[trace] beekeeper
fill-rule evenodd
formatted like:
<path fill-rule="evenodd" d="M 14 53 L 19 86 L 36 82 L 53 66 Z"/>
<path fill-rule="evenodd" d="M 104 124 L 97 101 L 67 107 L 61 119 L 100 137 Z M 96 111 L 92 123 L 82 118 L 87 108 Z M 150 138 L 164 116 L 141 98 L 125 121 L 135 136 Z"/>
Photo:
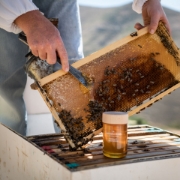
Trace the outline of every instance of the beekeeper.
<path fill-rule="evenodd" d="M 22 66 L 25 64 L 25 55 L 28 51 L 28 47 L 18 40 L 18 33 L 22 31 L 26 34 L 30 49 L 35 56 L 39 56 L 41 59 L 45 60 L 50 64 L 54 64 L 56 61 L 56 53 L 60 56 L 62 63 L 62 69 L 67 72 L 69 68 L 68 64 L 82 58 L 83 57 L 82 44 L 82 37 L 80 20 L 79 15 L 79 8 L 76 0 L 32 0 L 0 0 L 0 122 L 11 128 L 24 136 L 26 133 L 26 110 L 23 98 L 23 93 L 26 82 L 26 75 Z M 149 28 L 149 32 L 153 34 L 157 27 L 159 21 L 162 20 L 170 32 L 169 24 L 159 0 L 134 0 L 133 5 L 133 9 L 138 13 L 142 13 L 144 24 L 142 25 L 138 23 L 135 26 L 136 30 L 150 24 Z M 59 20 L 58 29 L 55 28 L 47 18 L 58 18 Z"/>

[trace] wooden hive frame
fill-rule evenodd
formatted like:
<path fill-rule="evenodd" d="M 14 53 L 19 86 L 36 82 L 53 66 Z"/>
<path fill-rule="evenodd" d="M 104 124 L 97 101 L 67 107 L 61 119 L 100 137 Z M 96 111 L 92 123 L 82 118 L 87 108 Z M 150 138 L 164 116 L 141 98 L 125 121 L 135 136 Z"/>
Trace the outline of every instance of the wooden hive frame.
<path fill-rule="evenodd" d="M 128 111 L 129 116 L 139 112 L 165 96 L 180 87 L 180 53 L 179 49 L 175 44 L 162 23 L 160 23 L 156 33 L 152 35 L 148 33 L 148 28 L 146 27 L 98 51 L 83 59 L 76 62 L 72 66 L 80 70 L 89 83 L 89 92 L 85 93 L 77 80 L 68 73 L 66 73 L 60 70 L 37 81 L 37 85 L 36 87 L 49 108 L 57 123 L 60 127 L 66 139 L 74 150 L 75 149 L 91 140 L 93 136 L 99 134 L 102 130 L 102 123 L 95 126 L 90 122 L 88 126 L 87 115 L 91 112 L 87 110 L 92 104 L 97 99 L 102 102 L 101 94 L 97 95 L 97 93 L 103 86 L 104 78 L 110 75 L 105 73 L 110 72 L 111 80 L 115 76 L 111 69 L 117 66 L 120 67 L 117 72 L 121 74 L 125 71 L 126 75 L 122 80 L 125 85 L 124 79 L 129 83 L 134 80 L 131 80 L 130 71 L 127 74 L 127 69 L 132 69 L 131 66 L 135 69 L 136 76 L 139 70 L 136 68 L 144 67 L 143 72 L 146 73 L 146 64 L 150 63 L 151 65 L 149 74 L 145 79 L 143 74 L 139 73 L 140 77 L 134 77 L 136 80 L 142 78 L 141 82 L 146 84 L 144 88 L 148 89 L 147 80 L 148 82 L 148 76 L 154 74 L 153 69 L 156 65 L 158 68 L 159 77 L 153 77 L 159 79 L 154 87 L 153 83 L 155 82 L 149 80 L 153 87 L 151 91 L 147 90 L 145 95 L 141 96 L 143 89 L 140 94 L 140 90 L 135 89 L 135 93 L 133 95 L 131 86 L 125 89 L 130 89 L 130 93 L 132 96 L 127 96 L 125 99 L 121 100 L 125 109 L 117 108 L 106 108 L 104 109 L 100 106 L 96 105 L 96 108 L 101 112 L 96 114 L 96 120 L 100 123 L 101 120 L 100 115 L 104 110 Z M 82 138 L 75 141 L 73 136 L 69 133 L 70 126 L 76 126 L 76 124 L 73 125 L 71 120 L 69 127 L 67 126 L 68 122 L 63 119 L 68 119 L 72 120 L 74 118 L 77 122 L 77 124 L 81 121 L 85 122 L 89 133 L 84 133 Z M 84 125 L 80 124 L 80 128 L 77 126 L 77 131 L 81 131 Z M 168 83 L 161 87 L 161 83 L 164 77 L 164 83 Z M 112 84 L 110 85 L 116 89 L 117 84 Z M 143 99 L 140 101 L 136 99 L 141 98 Z M 110 94 L 113 96 L 114 91 Z M 138 98 L 135 97 L 137 93 Z M 114 98 L 113 100 L 110 102 L 114 102 Z M 134 61 L 136 62 L 134 66 Z"/>

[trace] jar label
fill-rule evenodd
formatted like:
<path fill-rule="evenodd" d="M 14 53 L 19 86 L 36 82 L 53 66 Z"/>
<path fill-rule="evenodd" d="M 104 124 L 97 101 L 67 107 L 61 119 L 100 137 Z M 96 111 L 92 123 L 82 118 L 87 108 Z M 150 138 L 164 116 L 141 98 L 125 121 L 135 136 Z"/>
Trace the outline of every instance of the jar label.
<path fill-rule="evenodd" d="M 108 132 L 106 133 L 108 138 L 107 137 L 107 141 L 112 142 L 118 142 L 120 137 L 122 134 L 123 133 L 112 132 Z"/>

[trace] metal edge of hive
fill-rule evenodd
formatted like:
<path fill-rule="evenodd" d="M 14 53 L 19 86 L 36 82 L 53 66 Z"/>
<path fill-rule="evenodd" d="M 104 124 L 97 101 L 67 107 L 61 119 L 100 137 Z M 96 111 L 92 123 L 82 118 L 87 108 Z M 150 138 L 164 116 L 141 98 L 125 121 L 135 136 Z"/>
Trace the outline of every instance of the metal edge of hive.
<path fill-rule="evenodd" d="M 177 154 L 160 155 L 155 156 L 151 157 L 143 157 L 139 159 L 135 159 L 123 160 L 119 160 L 118 162 L 118 160 L 110 162 L 99 164 L 91 165 L 80 167 L 79 167 L 76 169 L 71 169 L 66 166 L 65 167 L 69 169 L 69 170 L 73 172 L 78 171 L 90 169 L 93 169 L 99 167 L 104 167 L 109 166 L 120 165 L 127 164 L 143 162 L 151 161 L 160 160 L 172 158 L 180 158 L 180 153 L 175 153 Z"/>

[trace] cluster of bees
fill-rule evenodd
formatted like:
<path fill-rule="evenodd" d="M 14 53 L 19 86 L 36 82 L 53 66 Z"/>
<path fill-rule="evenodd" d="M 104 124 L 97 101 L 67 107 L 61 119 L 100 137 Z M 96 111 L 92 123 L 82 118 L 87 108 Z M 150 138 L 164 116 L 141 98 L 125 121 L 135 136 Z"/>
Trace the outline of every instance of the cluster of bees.
<path fill-rule="evenodd" d="M 82 117 L 75 118 L 71 115 L 70 111 L 62 110 L 59 114 L 59 116 L 66 128 L 66 129 L 71 137 L 72 139 L 76 140 L 82 136 L 83 134 L 81 133 L 83 128 L 85 127 L 83 121 Z"/>
<path fill-rule="evenodd" d="M 169 34 L 167 31 L 166 34 L 162 31 L 161 30 L 159 27 L 156 31 L 156 32 L 160 38 L 161 41 L 164 46 L 168 51 L 175 59 L 178 66 L 180 66 L 180 60 L 178 56 L 178 52 L 179 48 L 177 50 L 173 47 L 172 44 L 172 40 L 171 42 L 168 38 L 169 36 Z"/>
<path fill-rule="evenodd" d="M 102 127 L 102 113 L 107 110 L 97 101 L 89 101 L 88 108 L 88 110 L 85 109 L 86 112 L 88 112 L 88 114 L 86 118 L 87 118 L 87 122 L 92 122 L 94 125 L 95 129 L 98 129 Z"/>
<path fill-rule="evenodd" d="M 88 107 L 89 108 L 84 110 L 89 113 L 88 114 L 86 118 L 87 118 L 87 122 L 92 122 L 92 127 L 90 127 L 86 128 L 84 124 L 83 119 L 82 117 L 75 118 L 72 116 L 70 111 L 63 110 L 59 113 L 59 117 L 62 121 L 65 126 L 68 133 L 71 137 L 76 146 L 78 146 L 78 142 L 82 142 L 80 143 L 85 144 L 90 140 L 82 138 L 85 137 L 92 133 L 93 133 L 92 129 L 98 129 L 102 127 L 102 117 L 101 119 L 102 114 L 105 110 L 102 106 L 101 104 L 96 101 L 89 101 Z"/>
<path fill-rule="evenodd" d="M 89 134 L 93 133 L 92 129 L 90 127 L 86 128 L 85 124 L 84 126 L 83 118 L 81 117 L 75 118 L 72 116 L 70 111 L 63 110 L 58 114 L 59 116 L 59 117 L 62 121 L 66 128 L 67 132 L 73 141 L 76 146 L 76 148 L 78 147 L 78 143 L 81 142 L 81 145 L 85 144 L 89 141 L 88 139 L 84 139 L 84 137 L 88 136 Z M 102 122 L 97 120 L 95 123 L 96 124 L 96 128 L 98 128 L 102 127 Z M 94 102 L 90 102 L 90 108 L 93 108 L 94 106 L 91 104 L 94 104 Z M 95 114 L 91 115 L 94 116 Z M 91 112 L 93 111 L 88 111 Z M 96 105 L 95 106 L 96 107 L 97 107 Z M 100 119 L 101 121 L 101 118 Z"/>
<path fill-rule="evenodd" d="M 36 80 L 42 79 L 43 78 L 51 74 L 52 72 L 53 74 L 53 66 L 48 64 L 46 61 L 42 60 L 37 57 L 36 57 L 30 52 L 26 55 L 27 57 L 27 61 L 24 67 L 25 71 L 27 72 L 30 77 Z"/>
<path fill-rule="evenodd" d="M 143 103 L 144 100 L 150 98 L 160 90 L 168 87 L 174 85 L 175 80 L 172 74 L 159 63 L 155 59 L 156 55 L 157 56 L 161 54 L 158 52 L 154 52 L 145 57 L 140 57 L 129 58 L 124 66 L 112 67 L 114 68 L 107 67 L 104 72 L 104 76 L 97 89 L 96 89 L 94 94 L 95 100 L 101 104 L 103 108 L 109 111 L 128 111 L 132 108 Z M 164 82 L 160 82 L 161 77 L 164 77 Z M 143 61 L 143 58 L 147 58 L 147 61 Z M 158 76 L 160 78 L 157 78 L 157 74 Z M 160 86 L 161 83 L 161 88 Z"/>

